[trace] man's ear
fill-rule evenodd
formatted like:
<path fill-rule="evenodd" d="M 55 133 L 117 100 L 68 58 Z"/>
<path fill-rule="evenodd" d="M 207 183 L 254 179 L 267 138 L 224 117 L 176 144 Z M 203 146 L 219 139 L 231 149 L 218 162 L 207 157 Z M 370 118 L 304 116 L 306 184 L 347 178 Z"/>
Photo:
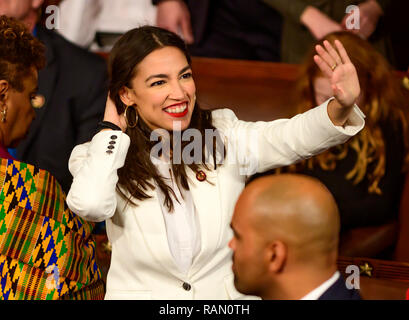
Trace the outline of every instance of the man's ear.
<path fill-rule="evenodd" d="M 10 87 L 8 81 L 4 80 L 0 80 L 0 103 L 6 103 L 4 102 L 8 99 L 9 89 Z"/>
<path fill-rule="evenodd" d="M 281 241 L 277 240 L 270 243 L 267 249 L 268 251 L 268 255 L 269 271 L 273 273 L 278 273 L 282 271 L 284 269 L 286 262 L 288 254 L 288 250 L 287 246 Z"/>
<path fill-rule="evenodd" d="M 41 7 L 44 2 L 44 0 L 32 0 L 32 5 L 31 3 L 32 8 L 36 10 Z"/>
<path fill-rule="evenodd" d="M 123 103 L 127 106 L 133 105 L 136 104 L 135 99 L 135 95 L 133 90 L 125 86 L 119 90 L 119 95 L 122 102 Z"/>

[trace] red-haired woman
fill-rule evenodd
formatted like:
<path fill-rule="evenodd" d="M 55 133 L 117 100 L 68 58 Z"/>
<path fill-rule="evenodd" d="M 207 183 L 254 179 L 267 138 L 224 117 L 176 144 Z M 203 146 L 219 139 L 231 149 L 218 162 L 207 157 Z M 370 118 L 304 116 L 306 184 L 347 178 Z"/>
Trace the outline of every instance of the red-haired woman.
<path fill-rule="evenodd" d="M 289 169 L 317 177 L 325 183 L 336 199 L 340 209 L 342 229 L 381 224 L 393 219 L 397 215 L 404 174 L 403 173 L 409 161 L 407 150 L 408 146 L 408 130 L 407 126 L 409 106 L 408 92 L 401 84 L 388 63 L 368 42 L 349 32 L 338 32 L 326 36 L 320 43 L 326 40 L 332 43 L 337 39 L 342 42 L 356 68 L 361 88 L 361 93 L 357 103 L 366 116 L 366 125 L 364 129 L 345 144 L 337 146 Z M 326 100 L 334 94 L 330 82 L 317 67 L 313 59 L 314 52 L 311 51 L 301 68 L 298 83 L 298 112 L 303 112 Z"/>

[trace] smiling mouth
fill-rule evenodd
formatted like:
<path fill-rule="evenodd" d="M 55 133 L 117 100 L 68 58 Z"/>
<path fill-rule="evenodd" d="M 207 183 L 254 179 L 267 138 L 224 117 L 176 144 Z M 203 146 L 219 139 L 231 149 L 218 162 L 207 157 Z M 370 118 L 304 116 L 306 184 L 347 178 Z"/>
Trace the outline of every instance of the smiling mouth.
<path fill-rule="evenodd" d="M 164 108 L 163 111 L 172 117 L 180 118 L 185 116 L 188 112 L 188 102 L 182 102 L 184 103 L 177 104 Z"/>

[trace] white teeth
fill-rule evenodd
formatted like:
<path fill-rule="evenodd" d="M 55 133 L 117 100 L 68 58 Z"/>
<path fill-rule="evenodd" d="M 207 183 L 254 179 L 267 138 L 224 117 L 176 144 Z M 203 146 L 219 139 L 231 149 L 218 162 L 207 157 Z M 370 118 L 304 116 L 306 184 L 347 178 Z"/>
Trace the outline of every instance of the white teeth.
<path fill-rule="evenodd" d="M 186 102 L 184 105 L 173 107 L 166 108 L 165 111 L 169 113 L 181 113 L 185 111 L 187 107 L 187 106 Z"/>

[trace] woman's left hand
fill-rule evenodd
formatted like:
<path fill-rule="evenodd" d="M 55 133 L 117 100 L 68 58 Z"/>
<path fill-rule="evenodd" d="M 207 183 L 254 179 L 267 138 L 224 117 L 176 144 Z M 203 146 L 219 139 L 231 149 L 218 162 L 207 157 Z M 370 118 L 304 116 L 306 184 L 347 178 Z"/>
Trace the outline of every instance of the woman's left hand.
<path fill-rule="evenodd" d="M 325 76 L 330 79 L 331 85 L 333 90 L 334 96 L 341 106 L 348 109 L 352 108 L 360 93 L 360 86 L 356 70 L 353 64 L 352 64 L 344 47 L 339 40 L 335 40 L 336 50 L 326 39 L 324 42 L 324 47 L 318 44 L 315 48 L 318 55 L 314 55 L 314 60 L 324 75 Z"/>

